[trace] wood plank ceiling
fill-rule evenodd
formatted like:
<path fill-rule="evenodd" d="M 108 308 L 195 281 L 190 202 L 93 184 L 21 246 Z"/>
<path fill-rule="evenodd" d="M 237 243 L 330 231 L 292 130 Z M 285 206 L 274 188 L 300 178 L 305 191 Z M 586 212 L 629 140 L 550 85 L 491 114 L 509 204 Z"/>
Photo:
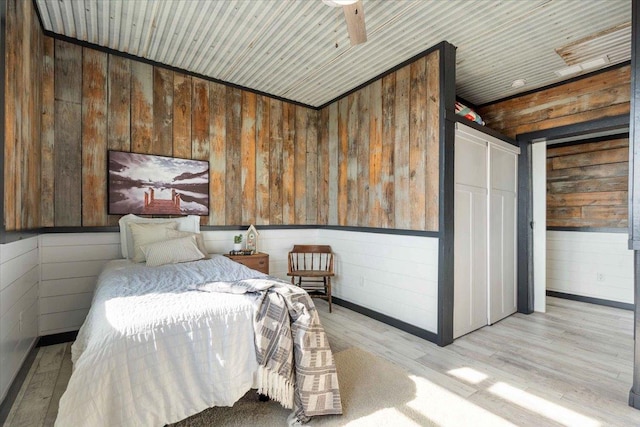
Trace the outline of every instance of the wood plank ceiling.
<path fill-rule="evenodd" d="M 477 105 L 564 80 L 553 72 L 567 65 L 554 50 L 630 21 L 632 0 L 523 0 L 519 1 L 467 0 L 364 0 L 368 41 L 361 45 L 350 47 L 342 11 L 327 6 L 320 0 L 251 0 L 223 1 L 201 0 L 36 0 L 45 30 L 180 68 L 312 106 L 320 106 L 443 40 L 457 45 L 457 94 Z M 617 46 L 609 56 L 610 65 L 629 60 L 630 48 Z M 515 79 L 526 79 L 525 87 L 515 89 L 510 86 Z"/>

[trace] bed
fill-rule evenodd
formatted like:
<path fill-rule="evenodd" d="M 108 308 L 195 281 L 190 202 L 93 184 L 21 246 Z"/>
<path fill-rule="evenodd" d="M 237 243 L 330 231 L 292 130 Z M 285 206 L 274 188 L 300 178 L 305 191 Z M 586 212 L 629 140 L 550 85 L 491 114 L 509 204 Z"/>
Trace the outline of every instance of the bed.
<path fill-rule="evenodd" d="M 254 389 L 292 410 L 291 421 L 307 422 L 311 416 L 342 413 L 340 396 L 333 356 L 313 303 L 306 292 L 285 282 L 248 268 L 219 255 L 205 256 L 193 261 L 168 262 L 153 266 L 150 258 L 143 262 L 134 262 L 131 258 L 137 247 L 128 244 L 126 232 L 122 236 L 125 259 L 109 261 L 99 277 L 91 308 L 72 348 L 73 373 L 61 401 L 56 426 L 103 426 L 124 425 L 161 426 L 181 420 L 213 406 L 231 406 L 249 390 Z M 183 237 L 190 231 L 180 230 L 184 236 L 143 245 L 144 249 L 182 239 L 198 246 L 193 236 Z"/>

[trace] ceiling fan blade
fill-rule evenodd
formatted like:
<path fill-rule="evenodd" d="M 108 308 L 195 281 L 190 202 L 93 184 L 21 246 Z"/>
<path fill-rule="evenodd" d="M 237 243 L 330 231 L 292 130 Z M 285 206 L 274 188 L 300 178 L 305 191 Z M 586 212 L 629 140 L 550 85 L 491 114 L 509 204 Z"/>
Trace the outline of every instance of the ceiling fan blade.
<path fill-rule="evenodd" d="M 358 1 L 350 5 L 343 6 L 344 13 L 351 45 L 354 46 L 366 42 L 367 40 L 364 10 L 362 0 L 358 0 Z"/>

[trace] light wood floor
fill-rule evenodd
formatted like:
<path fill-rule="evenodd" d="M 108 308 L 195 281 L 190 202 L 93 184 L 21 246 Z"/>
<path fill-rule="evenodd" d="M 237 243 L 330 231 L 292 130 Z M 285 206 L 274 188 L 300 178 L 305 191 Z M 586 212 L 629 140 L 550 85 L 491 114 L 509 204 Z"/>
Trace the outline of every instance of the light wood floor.
<path fill-rule="evenodd" d="M 442 408 L 444 415 L 448 411 L 488 412 L 518 426 L 551 426 L 560 425 L 593 426 L 640 426 L 640 412 L 626 405 L 632 381 L 633 339 L 633 313 L 628 311 L 548 297 L 548 310 L 546 314 L 516 315 L 456 340 L 452 345 L 443 348 L 336 305 L 330 315 L 325 301 L 317 301 L 322 320 L 335 352 L 357 346 L 397 364 L 412 374 L 430 382 L 445 404 Z M 69 343 L 41 348 L 4 426 L 50 426 L 54 423 L 59 399 L 65 388 L 71 372 Z"/>

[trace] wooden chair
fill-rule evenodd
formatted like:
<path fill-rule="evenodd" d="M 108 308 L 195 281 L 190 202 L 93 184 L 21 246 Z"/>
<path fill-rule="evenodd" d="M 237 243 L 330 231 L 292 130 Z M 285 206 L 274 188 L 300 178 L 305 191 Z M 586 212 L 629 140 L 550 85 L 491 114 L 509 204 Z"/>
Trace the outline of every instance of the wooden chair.
<path fill-rule="evenodd" d="M 311 297 L 326 299 L 329 304 L 329 311 L 332 312 L 331 289 L 331 279 L 334 275 L 333 258 L 333 254 L 330 245 L 295 245 L 288 255 L 288 271 L 287 275 L 291 277 L 292 284 L 301 287 L 307 291 Z"/>

